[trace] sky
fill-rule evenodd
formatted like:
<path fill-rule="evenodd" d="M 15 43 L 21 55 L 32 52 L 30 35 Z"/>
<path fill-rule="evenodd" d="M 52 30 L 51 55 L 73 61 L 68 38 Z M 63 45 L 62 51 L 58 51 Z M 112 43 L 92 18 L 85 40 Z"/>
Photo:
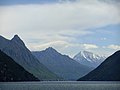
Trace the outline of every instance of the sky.
<path fill-rule="evenodd" d="M 83 50 L 89 51 L 98 54 L 108 56 L 114 53 L 115 51 L 120 50 L 120 40 L 119 36 L 120 32 L 120 1 L 118 0 L 0 0 L 0 35 L 1 35 L 9 39 L 10 39 L 16 34 L 18 34 L 25 43 L 28 48 L 32 51 L 39 51 L 43 50 L 48 47 L 52 47 L 59 51 L 60 53 L 68 55 L 71 57 Z"/>

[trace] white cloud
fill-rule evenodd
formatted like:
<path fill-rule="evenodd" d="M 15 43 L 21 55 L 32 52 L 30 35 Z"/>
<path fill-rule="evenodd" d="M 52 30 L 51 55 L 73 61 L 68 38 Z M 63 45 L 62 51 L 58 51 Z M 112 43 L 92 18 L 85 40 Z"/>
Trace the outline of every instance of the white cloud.
<path fill-rule="evenodd" d="M 68 48 L 73 50 L 73 52 L 78 52 L 76 51 L 83 49 L 81 48 L 88 49 L 96 49 L 99 47 L 98 46 L 90 44 L 80 44 L 72 42 L 72 41 L 77 40 L 79 39 L 74 37 L 82 35 L 80 36 L 88 35 L 94 33 L 94 31 L 87 29 L 98 27 L 100 27 L 112 24 L 116 24 L 120 23 L 119 10 L 119 8 L 112 4 L 105 3 L 98 0 L 77 0 L 77 2 L 72 3 L 68 2 L 52 4 L 44 4 L 24 5 L 4 6 L 0 6 L 0 33 L 8 38 L 12 37 L 14 33 L 15 34 L 19 34 L 23 39 L 26 42 L 27 46 L 31 48 L 31 50 L 36 50 L 43 49 L 49 46 L 60 47 L 58 48 L 62 47 L 60 50 L 63 52 L 67 52 L 64 50 L 68 50 L 70 55 L 70 51 L 68 49 Z M 35 43 L 30 43 L 28 40 L 32 39 L 30 38 L 34 39 L 41 40 Z"/>
<path fill-rule="evenodd" d="M 98 46 L 93 44 L 83 44 L 84 48 L 87 49 L 94 49 L 98 48 Z"/>
<path fill-rule="evenodd" d="M 109 49 L 120 50 L 120 46 L 118 45 L 109 45 L 108 47 Z"/>
<path fill-rule="evenodd" d="M 52 41 L 54 42 L 43 43 L 45 44 L 37 45 L 32 47 L 32 50 L 40 50 L 44 49 L 48 47 L 59 48 L 60 49 L 67 48 L 69 45 L 69 43 L 64 41 Z"/>
<path fill-rule="evenodd" d="M 100 40 L 107 40 L 107 38 L 103 37 L 105 38 L 101 38 Z"/>
<path fill-rule="evenodd" d="M 35 45 L 30 45 L 33 47 L 30 47 L 30 49 L 35 51 L 38 50 L 43 50 L 49 47 L 52 47 L 59 51 L 59 52 L 63 54 L 67 54 L 71 56 L 72 57 L 74 57 L 72 56 L 82 50 L 90 50 L 88 51 L 92 50 L 91 51 L 95 49 L 98 49 L 98 46 L 93 44 L 84 44 L 76 43 L 72 43 L 65 41 L 51 41 L 53 42 L 49 42 L 41 44 Z"/>
<path fill-rule="evenodd" d="M 34 34 L 36 32 L 42 33 L 47 32 L 56 32 L 52 35 L 57 34 L 58 34 L 57 32 L 68 31 L 69 33 L 69 30 L 77 32 L 83 32 L 85 28 L 86 29 L 94 27 L 99 27 L 104 26 L 110 24 L 115 24 L 120 22 L 119 14 L 119 10 L 113 5 L 101 2 L 100 2 L 97 0 L 88 1 L 84 0 L 80 1 L 78 0 L 78 2 L 74 3 L 67 3 L 57 4 L 31 5 L 26 5 L 8 6 L 1 6 L 0 9 L 0 29 L 2 34 L 13 35 L 11 34 L 16 33 L 25 34 L 31 32 Z M 112 10 L 112 14 L 111 12 Z M 34 36 L 36 36 L 35 34 Z"/>

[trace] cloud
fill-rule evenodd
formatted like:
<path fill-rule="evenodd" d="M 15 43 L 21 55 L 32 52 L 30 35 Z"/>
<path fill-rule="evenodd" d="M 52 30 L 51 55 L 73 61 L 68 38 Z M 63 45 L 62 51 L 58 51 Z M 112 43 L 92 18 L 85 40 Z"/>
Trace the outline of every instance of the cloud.
<path fill-rule="evenodd" d="M 118 45 L 110 45 L 106 48 L 117 50 L 120 50 L 120 46 Z"/>
<path fill-rule="evenodd" d="M 35 45 L 30 45 L 33 47 L 30 47 L 30 49 L 35 51 L 38 50 L 43 50 L 49 47 L 52 47 L 59 51 L 59 52 L 63 54 L 67 54 L 71 56 L 71 57 L 75 54 L 82 50 L 86 50 L 91 51 L 95 49 L 98 49 L 98 46 L 94 44 L 89 44 L 75 43 L 64 41 L 51 41 L 53 42 L 49 42 L 41 44 Z"/>
<path fill-rule="evenodd" d="M 58 3 L 54 4 L 50 4 L 36 5 L 37 4 L 31 5 L 25 5 L 7 6 L 1 6 L 0 9 L 1 14 L 0 15 L 0 20 L 1 18 L 0 25 L 1 28 L 0 28 L 4 35 L 5 31 L 8 34 L 10 34 L 14 32 L 23 34 L 24 31 L 24 34 L 30 32 L 37 32 L 41 33 L 41 34 L 46 32 L 49 31 L 49 33 L 56 32 L 52 35 L 57 34 L 58 34 L 57 32 L 62 32 L 64 31 L 69 32 L 70 29 L 70 33 L 75 31 L 76 32 L 82 32 L 86 29 L 92 28 L 95 27 L 99 27 L 111 24 L 115 24 L 120 22 L 119 14 L 119 10 L 113 5 L 101 2 L 100 2 L 97 0 L 95 0 L 91 2 L 83 0 L 73 3 L 64 3 L 60 4 Z M 112 10 L 112 14 L 111 12 Z"/>
<path fill-rule="evenodd" d="M 107 38 L 103 37 L 105 38 L 101 38 L 100 40 L 107 40 Z"/>
<path fill-rule="evenodd" d="M 93 44 L 83 44 L 84 48 L 87 49 L 94 49 L 98 48 L 98 46 Z"/>
<path fill-rule="evenodd" d="M 78 52 L 78 50 L 82 50 L 82 48 L 87 49 L 96 49 L 99 47 L 98 46 L 90 44 L 86 40 L 84 43 L 79 41 L 83 41 L 81 39 L 95 33 L 93 29 L 92 31 L 91 28 L 98 28 L 103 27 L 109 25 L 114 25 L 120 23 L 120 17 L 119 6 L 117 6 L 117 7 L 113 4 L 106 3 L 99 0 L 77 0 L 74 2 L 67 2 L 48 4 L 50 3 L 44 4 L 34 4 L 7 6 L 0 6 L 0 33 L 8 38 L 12 37 L 15 34 L 19 34 L 26 43 L 28 47 L 32 50 L 38 50 L 42 49 L 46 47 L 53 46 L 59 49 L 63 52 L 69 51 L 68 54 L 71 54 L 70 48 L 71 49 L 73 53 L 72 54 L 76 52 Z M 77 41 L 79 42 L 74 42 Z"/>
<path fill-rule="evenodd" d="M 70 44 L 68 42 L 62 41 L 52 41 L 54 42 L 43 43 L 45 44 L 37 45 L 32 47 L 34 51 L 35 50 L 39 50 L 44 49 L 48 47 L 59 48 L 60 49 L 67 48 Z"/>

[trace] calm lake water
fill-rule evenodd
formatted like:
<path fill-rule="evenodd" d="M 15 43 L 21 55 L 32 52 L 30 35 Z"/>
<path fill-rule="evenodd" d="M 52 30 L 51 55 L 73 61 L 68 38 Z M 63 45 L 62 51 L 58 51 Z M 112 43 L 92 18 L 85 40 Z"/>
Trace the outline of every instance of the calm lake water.
<path fill-rule="evenodd" d="M 0 90 L 120 90 L 120 82 L 113 82 L 115 81 L 110 82 L 109 80 L 109 82 L 105 81 L 107 82 L 103 81 L 105 82 L 97 81 L 43 81 L 39 82 L 4 82 L 6 83 L 0 82 Z"/>

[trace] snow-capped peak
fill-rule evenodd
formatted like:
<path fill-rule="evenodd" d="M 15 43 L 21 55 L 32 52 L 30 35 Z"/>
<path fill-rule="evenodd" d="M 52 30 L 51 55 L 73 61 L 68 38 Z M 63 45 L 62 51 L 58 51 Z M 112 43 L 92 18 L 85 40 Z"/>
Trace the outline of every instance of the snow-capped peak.
<path fill-rule="evenodd" d="M 91 52 L 86 51 L 82 51 L 80 52 L 76 55 L 75 55 L 73 59 L 80 63 L 88 66 L 95 67 L 99 65 L 99 64 L 105 60 L 105 57 L 95 54 Z"/>

